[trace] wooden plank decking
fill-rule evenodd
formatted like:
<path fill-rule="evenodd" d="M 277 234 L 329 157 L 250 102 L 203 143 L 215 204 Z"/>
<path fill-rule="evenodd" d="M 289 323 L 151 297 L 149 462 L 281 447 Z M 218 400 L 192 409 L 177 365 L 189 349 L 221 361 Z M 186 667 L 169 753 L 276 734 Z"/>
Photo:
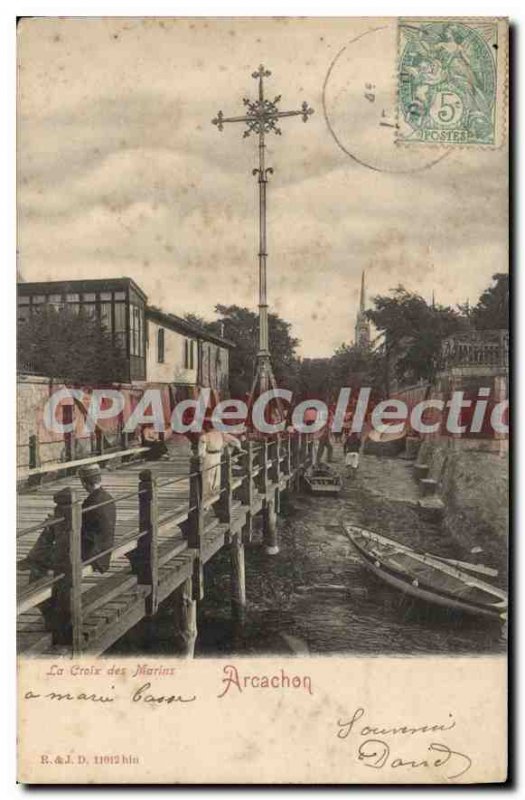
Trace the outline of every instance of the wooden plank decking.
<path fill-rule="evenodd" d="M 100 654 L 145 616 L 154 614 L 159 603 L 181 587 L 191 585 L 194 601 L 203 597 L 202 566 L 218 551 L 237 537 L 240 542 L 254 516 L 274 500 L 276 494 L 287 488 L 309 459 L 309 446 L 293 451 L 291 441 L 252 445 L 243 471 L 232 469 L 230 457 L 221 465 L 221 492 L 213 497 L 202 497 L 202 464 L 192 456 L 189 446 L 184 440 L 171 450 L 169 460 L 157 462 L 135 462 L 103 470 L 103 485 L 114 497 L 117 509 L 115 538 L 109 570 L 105 574 L 93 573 L 89 566 L 73 563 L 73 539 L 80 536 L 80 530 L 67 530 L 69 559 L 60 578 L 51 577 L 29 584 L 29 571 L 19 570 L 18 650 L 27 654 L 78 653 Z M 17 536 L 17 561 L 24 559 L 40 534 L 43 521 L 55 511 L 54 495 L 62 489 L 71 489 L 79 505 L 86 495 L 76 475 L 68 475 L 19 493 L 18 501 Z M 56 631 L 47 631 L 38 604 L 52 596 L 53 585 L 67 585 L 66 616 L 70 614 L 73 638 L 70 644 L 57 641 Z M 126 554 L 138 547 L 146 561 L 145 578 L 133 574 Z M 154 486 L 154 502 L 148 492 Z"/>

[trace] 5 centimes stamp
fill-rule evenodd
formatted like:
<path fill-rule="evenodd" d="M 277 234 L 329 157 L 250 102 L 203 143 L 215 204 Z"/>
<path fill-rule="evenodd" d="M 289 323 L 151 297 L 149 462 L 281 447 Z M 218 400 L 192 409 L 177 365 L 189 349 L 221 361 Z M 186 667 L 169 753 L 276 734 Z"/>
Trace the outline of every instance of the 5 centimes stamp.
<path fill-rule="evenodd" d="M 457 145 L 498 146 L 501 142 L 506 85 L 506 21 L 490 19 L 442 19 L 400 20 L 398 39 L 398 122 L 396 130 L 396 142 L 415 142 L 450 146 Z"/>

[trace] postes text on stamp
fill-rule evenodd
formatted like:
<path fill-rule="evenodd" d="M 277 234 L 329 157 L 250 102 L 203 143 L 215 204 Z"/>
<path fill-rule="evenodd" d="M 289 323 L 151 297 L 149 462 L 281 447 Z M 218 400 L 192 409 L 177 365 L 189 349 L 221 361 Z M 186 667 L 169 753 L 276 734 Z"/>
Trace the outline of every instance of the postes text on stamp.
<path fill-rule="evenodd" d="M 415 142 L 427 144 L 497 146 L 498 105 L 501 83 L 498 79 L 498 64 L 502 62 L 498 56 L 500 27 L 497 20 L 422 19 L 418 20 L 399 20 L 398 83 L 398 117 L 397 142 Z"/>

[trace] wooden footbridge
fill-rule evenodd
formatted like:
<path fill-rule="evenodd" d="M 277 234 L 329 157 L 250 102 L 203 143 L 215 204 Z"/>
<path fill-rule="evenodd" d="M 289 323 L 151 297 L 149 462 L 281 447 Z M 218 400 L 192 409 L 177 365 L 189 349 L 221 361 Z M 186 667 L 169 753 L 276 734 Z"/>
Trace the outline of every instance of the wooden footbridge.
<path fill-rule="evenodd" d="M 276 520 L 282 492 L 296 488 L 304 469 L 311 463 L 313 447 L 311 437 L 297 433 L 244 443 L 243 452 L 232 456 L 228 448 L 223 449 L 220 466 L 207 467 L 204 459 L 191 449 L 185 438 L 170 450 L 168 460 L 145 462 L 145 447 L 27 471 L 18 499 L 17 552 L 18 567 L 18 651 L 32 655 L 101 654 L 143 618 L 155 616 L 160 603 L 173 594 L 176 603 L 179 633 L 183 651 L 192 657 L 197 633 L 197 602 L 204 597 L 203 566 L 225 545 L 230 551 L 232 613 L 241 614 L 246 603 L 244 545 L 251 541 L 254 516 L 263 514 L 263 545 L 270 555 L 278 552 Z M 117 521 L 109 571 L 95 574 L 90 565 L 100 554 L 84 562 L 81 558 L 82 501 L 86 495 L 75 473 L 81 464 L 97 462 L 103 468 L 103 484 L 116 502 Z M 47 576 L 32 582 L 23 560 L 45 527 L 55 529 L 55 566 Z M 46 601 L 52 606 L 51 624 L 44 619 L 39 606 Z"/>

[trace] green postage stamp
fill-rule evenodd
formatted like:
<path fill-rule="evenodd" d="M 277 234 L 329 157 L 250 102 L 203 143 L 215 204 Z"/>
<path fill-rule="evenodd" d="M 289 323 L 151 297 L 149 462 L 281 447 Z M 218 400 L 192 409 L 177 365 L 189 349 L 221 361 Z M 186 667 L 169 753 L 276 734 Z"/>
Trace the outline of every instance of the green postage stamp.
<path fill-rule="evenodd" d="M 399 23 L 398 50 L 398 122 L 396 138 L 398 142 L 445 145 L 470 145 L 495 147 L 501 145 L 504 132 L 504 113 L 507 78 L 507 21 L 499 19 L 426 18 L 422 19 L 401 19 Z"/>

